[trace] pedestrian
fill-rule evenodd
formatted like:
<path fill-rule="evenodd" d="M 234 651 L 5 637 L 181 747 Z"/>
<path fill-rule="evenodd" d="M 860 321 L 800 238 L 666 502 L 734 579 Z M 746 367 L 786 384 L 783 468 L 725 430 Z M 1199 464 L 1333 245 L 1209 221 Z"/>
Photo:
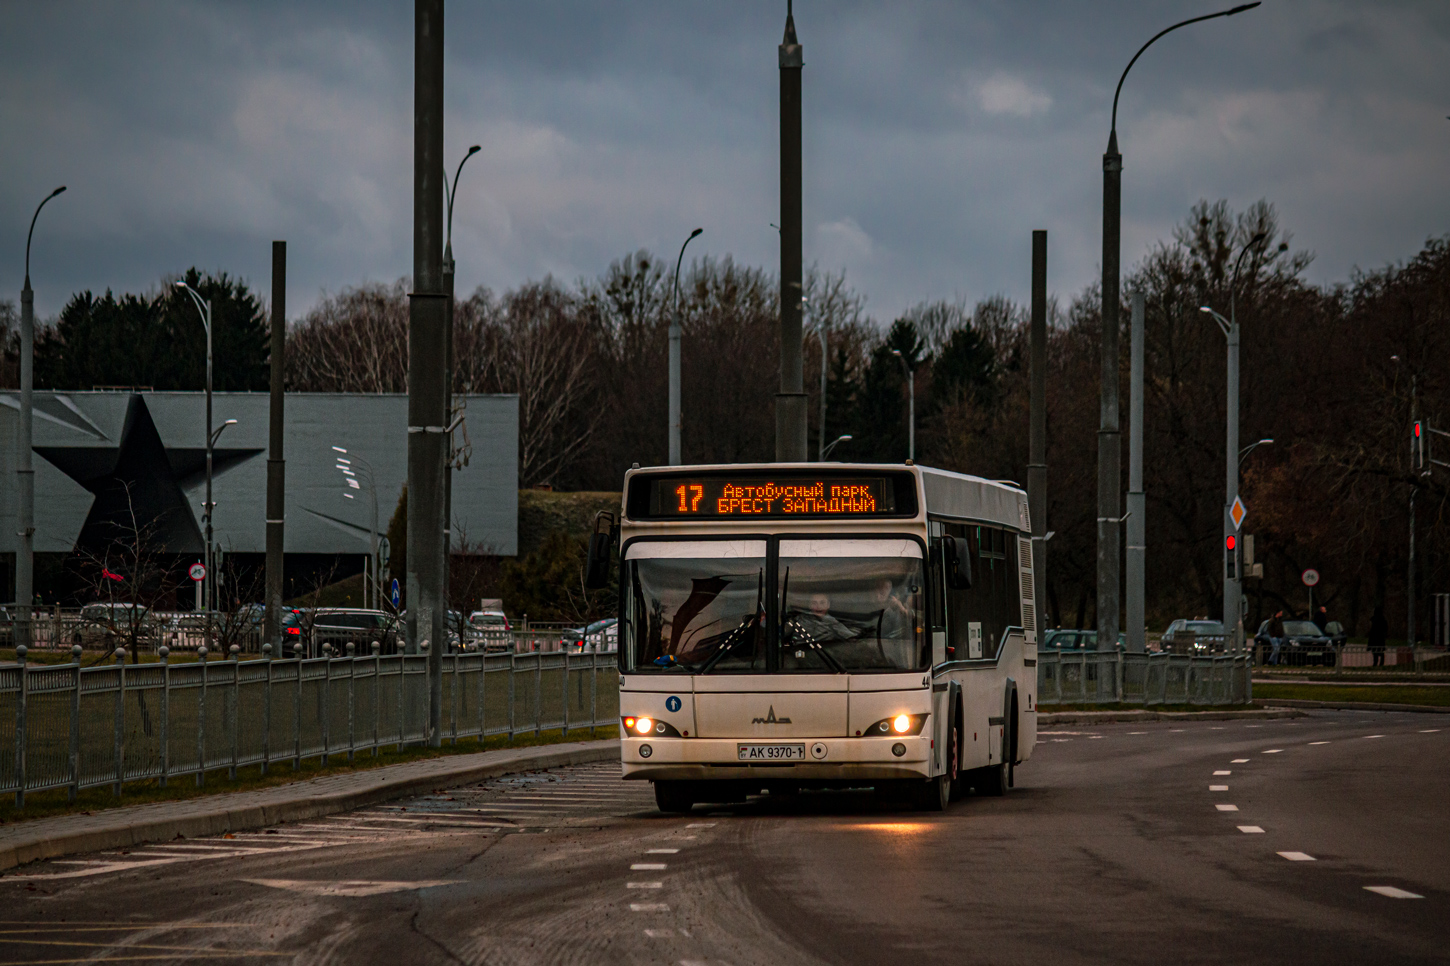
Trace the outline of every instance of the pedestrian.
<path fill-rule="evenodd" d="M 1280 651 L 1283 645 L 1286 634 L 1283 622 L 1283 610 L 1275 612 L 1270 621 L 1268 631 L 1271 642 L 1271 652 L 1268 664 L 1275 665 L 1279 664 Z"/>
<path fill-rule="evenodd" d="M 1372 667 L 1384 667 L 1388 626 L 1382 605 L 1376 605 L 1370 621 L 1368 640 L 1368 647 L 1372 655 Z"/>
<path fill-rule="evenodd" d="M 1327 629 L 1330 622 L 1327 614 L 1327 610 L 1326 606 L 1321 604 L 1318 607 L 1313 617 L 1313 621 L 1322 633 L 1327 633 Z"/>

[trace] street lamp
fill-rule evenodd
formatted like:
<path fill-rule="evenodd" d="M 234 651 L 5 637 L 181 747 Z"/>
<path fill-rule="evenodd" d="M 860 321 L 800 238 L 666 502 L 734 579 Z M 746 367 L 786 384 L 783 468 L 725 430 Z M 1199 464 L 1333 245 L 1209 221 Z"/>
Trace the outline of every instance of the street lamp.
<path fill-rule="evenodd" d="M 914 370 L 907 362 L 901 351 L 896 348 L 889 351 L 900 360 L 908 378 L 909 394 L 909 450 L 908 459 L 914 462 L 915 420 L 914 405 Z"/>
<path fill-rule="evenodd" d="M 1168 33 L 1194 23 L 1240 13 L 1258 6 L 1258 0 L 1226 10 L 1183 20 L 1157 33 L 1135 53 L 1120 77 L 1114 95 L 1108 144 L 1103 157 L 1103 240 L 1101 299 L 1101 361 L 1100 420 L 1098 457 L 1097 556 L 1097 641 L 1114 642 L 1118 639 L 1119 616 L 1120 540 L 1121 456 L 1119 386 L 1120 373 L 1119 332 L 1122 155 L 1117 151 L 1116 114 L 1121 89 L 1128 73 L 1149 46 Z"/>
<path fill-rule="evenodd" d="M 837 445 L 843 442 L 851 441 L 853 438 L 850 434 L 845 434 L 840 436 L 835 440 L 823 448 L 821 452 L 821 461 L 825 461 L 826 458 Z"/>
<path fill-rule="evenodd" d="M 1226 319 L 1207 305 L 1200 307 L 1200 311 L 1212 316 L 1226 337 L 1227 347 L 1226 426 L 1226 494 L 1223 515 L 1223 535 L 1225 548 L 1229 537 L 1237 534 L 1238 528 L 1232 518 L 1232 508 L 1238 497 L 1239 468 L 1242 457 L 1239 446 L 1240 356 L 1240 330 L 1236 321 L 1236 293 L 1237 281 L 1244 259 L 1250 252 L 1261 249 L 1267 234 L 1259 231 L 1244 245 L 1237 258 L 1230 280 L 1230 316 Z M 1237 628 L 1241 614 L 1241 577 L 1236 566 L 1231 571 L 1226 562 L 1224 573 L 1224 625 L 1227 633 L 1233 635 L 1235 646 L 1239 644 Z"/>
<path fill-rule="evenodd" d="M 31 609 L 33 600 L 34 482 L 32 447 L 33 417 L 33 358 L 34 336 L 33 293 L 30 283 L 29 264 L 31 242 L 38 215 L 47 202 L 67 189 L 62 185 L 45 197 L 35 210 L 27 237 L 24 280 L 21 297 L 20 410 L 20 424 L 17 440 L 16 468 L 17 478 L 19 545 L 17 549 L 16 585 L 17 623 L 15 644 L 29 646 L 31 642 Z"/>
<path fill-rule="evenodd" d="M 446 453 L 442 474 L 442 558 L 440 562 L 441 594 L 445 615 L 448 611 L 450 564 L 452 547 L 451 530 L 451 501 L 452 475 L 458 455 L 453 444 L 453 431 L 462 419 L 462 414 L 453 417 L 453 382 L 454 302 L 455 266 L 451 244 L 451 227 L 458 182 L 464 163 L 481 150 L 481 145 L 471 145 L 458 164 L 451 186 L 445 177 L 446 209 L 445 248 L 442 266 L 444 291 L 446 295 L 446 313 L 443 392 L 444 404 L 442 418 L 446 426 Z M 441 659 L 429 657 L 430 688 L 441 694 Z M 375 544 L 372 558 L 375 580 L 377 576 L 377 557 Z M 375 507 L 372 533 L 377 534 Z"/>
<path fill-rule="evenodd" d="M 681 404 L 681 338 L 682 332 L 679 307 L 679 273 L 685 249 L 692 240 L 703 233 L 703 228 L 695 228 L 682 245 L 674 273 L 672 290 L 674 302 L 672 320 L 668 330 L 668 393 L 669 427 L 668 435 L 669 465 L 681 465 L 681 450 L 682 417 Z"/>
<path fill-rule="evenodd" d="M 380 592 L 378 558 L 378 507 L 375 477 L 370 463 L 341 447 L 335 445 L 330 448 L 337 453 L 335 469 L 340 470 L 347 479 L 350 489 L 363 489 L 357 481 L 359 477 L 365 482 L 371 499 L 371 525 L 369 529 L 370 547 L 369 565 L 371 569 L 371 578 L 364 581 L 373 606 L 377 608 Z M 353 494 L 344 491 L 343 497 L 354 500 Z M 361 473 L 354 470 L 355 465 Z"/>
<path fill-rule="evenodd" d="M 212 309 L 210 300 L 204 298 L 184 280 L 177 280 L 175 287 L 186 291 L 198 308 L 206 336 L 206 376 L 205 381 L 206 403 L 205 499 L 203 506 L 203 519 L 205 535 L 205 582 L 204 599 L 206 610 L 206 637 L 208 646 L 212 646 L 212 614 L 215 604 L 215 576 L 213 570 L 213 514 L 214 506 L 212 498 L 214 444 L 219 432 L 213 433 L 213 364 Z M 236 422 L 232 420 L 224 424 L 222 429 Z"/>
<path fill-rule="evenodd" d="M 1267 445 L 1275 443 L 1272 438 L 1264 438 L 1240 450 L 1238 460 L 1240 465 L 1253 450 L 1262 445 Z"/>

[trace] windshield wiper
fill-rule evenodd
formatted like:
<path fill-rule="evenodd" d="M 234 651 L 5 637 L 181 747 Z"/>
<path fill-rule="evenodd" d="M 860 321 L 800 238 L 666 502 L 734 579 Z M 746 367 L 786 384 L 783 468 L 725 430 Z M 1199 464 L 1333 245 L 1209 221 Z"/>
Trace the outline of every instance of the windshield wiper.
<path fill-rule="evenodd" d="M 781 639 L 782 646 L 786 643 L 786 637 L 788 632 L 793 635 L 797 633 L 803 638 L 805 643 L 815 651 L 829 667 L 838 673 L 844 673 L 844 669 L 836 659 L 826 651 L 823 645 L 801 627 L 798 622 L 786 620 L 784 616 L 786 610 L 788 598 L 789 567 L 787 567 L 782 583 L 782 590 L 780 612 L 782 616 Z"/>
<path fill-rule="evenodd" d="M 758 578 L 757 602 L 753 613 L 745 618 L 737 627 L 727 634 L 715 654 L 710 657 L 699 669 L 698 673 L 707 673 L 730 652 L 740 634 L 759 622 L 763 600 L 763 571 Z M 751 670 L 754 670 L 755 656 L 752 652 L 751 659 Z"/>

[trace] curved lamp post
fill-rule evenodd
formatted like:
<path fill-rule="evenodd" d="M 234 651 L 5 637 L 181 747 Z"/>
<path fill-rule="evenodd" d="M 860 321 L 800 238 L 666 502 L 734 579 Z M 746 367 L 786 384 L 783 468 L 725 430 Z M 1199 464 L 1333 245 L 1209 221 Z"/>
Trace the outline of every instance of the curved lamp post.
<path fill-rule="evenodd" d="M 206 371 L 205 382 L 206 404 L 205 496 L 203 507 L 203 519 L 205 543 L 205 579 L 204 604 L 206 611 L 206 638 L 209 648 L 213 644 L 212 615 L 215 605 L 215 577 L 213 565 L 213 525 L 212 518 L 214 506 L 212 496 L 214 443 L 220 432 L 236 420 L 227 421 L 218 431 L 213 432 L 213 364 L 212 309 L 210 300 L 204 298 L 184 280 L 178 280 L 174 287 L 186 291 L 198 308 L 206 337 Z"/>
<path fill-rule="evenodd" d="M 682 412 L 681 403 L 681 338 L 682 332 L 679 301 L 679 274 L 684 252 L 689 243 L 703 232 L 703 228 L 695 228 L 682 245 L 674 273 L 672 286 L 673 298 L 673 315 L 668 331 L 668 396 L 669 424 L 668 441 L 669 465 L 681 465 Z"/>
<path fill-rule="evenodd" d="M 19 544 L 16 557 L 16 645 L 31 646 L 31 611 L 33 600 L 34 501 L 34 479 L 32 445 L 33 423 L 33 358 L 34 336 L 33 294 L 29 272 L 30 251 L 34 228 L 40 212 L 47 202 L 67 190 L 64 185 L 53 191 L 37 206 L 27 236 L 24 279 L 21 298 L 20 395 L 20 426 L 17 435 L 16 471 L 17 479 Z"/>
<path fill-rule="evenodd" d="M 831 452 L 838 444 L 851 441 L 854 436 L 847 434 L 840 436 L 829 444 L 825 446 L 821 452 L 821 461 L 824 462 Z"/>
<path fill-rule="evenodd" d="M 1119 332 L 1122 157 L 1117 148 L 1116 113 L 1122 86 L 1133 65 L 1154 42 L 1172 31 L 1191 24 L 1232 15 L 1257 7 L 1258 1 L 1211 14 L 1186 19 L 1161 30 L 1140 47 L 1121 74 L 1114 95 L 1108 144 L 1103 157 L 1103 213 L 1101 383 L 1098 467 L 1097 558 L 1097 640 L 1113 648 L 1119 633 L 1120 528 L 1124 518 L 1121 512 L 1121 446 L 1119 388 Z"/>

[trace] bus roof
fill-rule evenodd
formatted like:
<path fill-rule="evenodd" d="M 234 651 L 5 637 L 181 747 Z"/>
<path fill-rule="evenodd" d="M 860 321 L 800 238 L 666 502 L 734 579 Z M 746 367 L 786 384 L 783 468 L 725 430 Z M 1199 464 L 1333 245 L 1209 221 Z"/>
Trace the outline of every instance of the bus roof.
<path fill-rule="evenodd" d="M 783 480 L 827 474 L 834 477 L 884 474 L 899 477 L 906 472 L 916 477 L 926 516 L 994 523 L 1023 532 L 1030 530 L 1026 492 L 1010 481 L 996 481 L 946 470 L 912 464 L 834 463 L 766 463 L 710 464 L 632 468 L 625 474 L 624 499 L 627 518 L 630 501 L 631 480 L 638 476 L 653 478 L 731 475 L 756 479 L 767 477 Z M 922 507 L 918 507 L 915 515 L 920 519 Z"/>

